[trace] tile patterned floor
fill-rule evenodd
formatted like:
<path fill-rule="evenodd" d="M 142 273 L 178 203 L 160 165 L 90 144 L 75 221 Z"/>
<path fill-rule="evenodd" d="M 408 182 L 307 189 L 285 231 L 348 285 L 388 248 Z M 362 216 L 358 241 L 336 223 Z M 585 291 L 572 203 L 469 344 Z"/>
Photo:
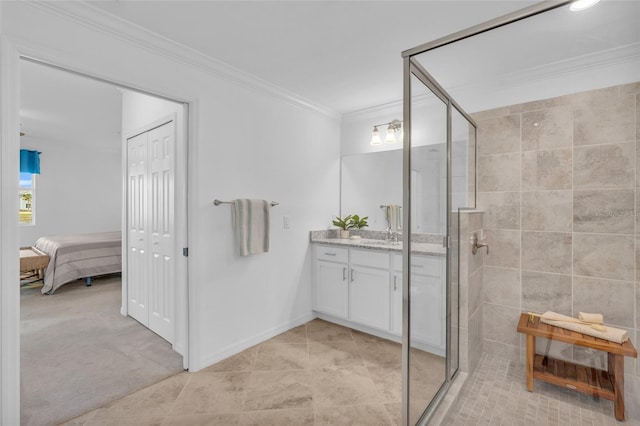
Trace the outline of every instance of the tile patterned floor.
<path fill-rule="evenodd" d="M 640 422 L 627 419 L 624 423 L 616 421 L 613 415 L 613 405 L 611 401 L 592 397 L 570 390 L 538 381 L 534 382 L 534 393 L 528 392 L 526 387 L 524 366 L 512 362 L 493 355 L 483 354 L 478 366 L 467 380 L 458 400 L 452 407 L 443 424 L 447 426 L 464 426 L 499 425 L 509 426 L 528 425 L 606 426 L 611 425 L 640 426 Z M 626 406 L 634 402 L 626 399 Z"/>
<path fill-rule="evenodd" d="M 258 425 L 265 426 L 342 425 L 385 426 L 400 425 L 401 387 L 401 349 L 399 344 L 320 320 L 314 320 L 196 373 L 182 373 L 70 421 L 67 426 L 126 425 L 144 426 L 195 425 Z M 423 370 L 444 370 L 444 360 L 439 357 L 423 353 L 415 359 L 423 364 Z M 416 384 L 424 394 L 435 393 L 440 383 L 426 376 L 423 381 Z"/>

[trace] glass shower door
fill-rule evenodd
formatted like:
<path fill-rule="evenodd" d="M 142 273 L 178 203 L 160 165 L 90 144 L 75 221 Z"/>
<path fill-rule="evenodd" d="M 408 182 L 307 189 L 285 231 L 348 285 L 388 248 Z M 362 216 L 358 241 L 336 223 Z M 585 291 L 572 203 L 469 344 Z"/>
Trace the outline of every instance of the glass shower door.
<path fill-rule="evenodd" d="M 426 79 L 417 72 L 412 72 L 410 82 L 411 93 L 409 107 L 405 103 L 405 123 L 408 123 L 406 114 L 410 115 L 410 127 L 404 130 L 409 136 L 405 142 L 405 231 L 414 237 L 404 236 L 405 249 L 403 269 L 407 299 L 407 328 L 405 334 L 406 390 L 405 424 L 412 425 L 419 423 L 425 412 L 447 381 L 447 355 L 448 351 L 447 316 L 448 293 L 447 284 L 447 249 L 444 245 L 448 232 L 448 169 L 448 104 L 430 88 Z"/>

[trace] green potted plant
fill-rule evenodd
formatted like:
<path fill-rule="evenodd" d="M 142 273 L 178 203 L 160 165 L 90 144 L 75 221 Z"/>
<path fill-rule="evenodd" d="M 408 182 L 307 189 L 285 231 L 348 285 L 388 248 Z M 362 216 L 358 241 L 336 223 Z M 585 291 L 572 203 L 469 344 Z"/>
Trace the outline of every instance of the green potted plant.
<path fill-rule="evenodd" d="M 357 214 L 355 215 L 349 215 L 343 218 L 337 217 L 333 221 L 333 225 L 340 228 L 340 238 L 344 239 L 349 238 L 349 229 L 362 229 L 368 226 L 368 221 L 367 223 L 368 216 L 362 218 Z"/>
<path fill-rule="evenodd" d="M 357 215 L 352 215 L 351 220 L 353 229 L 362 229 L 368 226 L 368 221 L 367 223 L 368 216 L 363 217 L 361 218 Z"/>
<path fill-rule="evenodd" d="M 349 238 L 349 229 L 353 228 L 352 216 L 349 215 L 341 219 L 338 215 L 335 220 L 333 220 L 332 224 L 340 229 L 340 238 Z"/>

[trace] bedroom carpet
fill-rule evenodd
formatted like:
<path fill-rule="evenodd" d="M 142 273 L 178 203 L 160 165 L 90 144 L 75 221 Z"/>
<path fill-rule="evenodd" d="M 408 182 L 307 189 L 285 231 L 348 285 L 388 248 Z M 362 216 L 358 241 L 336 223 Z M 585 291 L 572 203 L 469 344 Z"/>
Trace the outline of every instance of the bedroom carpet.
<path fill-rule="evenodd" d="M 153 384 L 182 371 L 182 357 L 171 349 L 170 344 L 129 317 L 124 317 L 120 314 L 121 280 L 118 275 L 94 279 L 92 287 L 86 287 L 83 280 L 65 285 L 50 296 L 42 295 L 39 287 L 21 289 L 21 425 L 26 426 L 40 426 L 55 425 Z"/>

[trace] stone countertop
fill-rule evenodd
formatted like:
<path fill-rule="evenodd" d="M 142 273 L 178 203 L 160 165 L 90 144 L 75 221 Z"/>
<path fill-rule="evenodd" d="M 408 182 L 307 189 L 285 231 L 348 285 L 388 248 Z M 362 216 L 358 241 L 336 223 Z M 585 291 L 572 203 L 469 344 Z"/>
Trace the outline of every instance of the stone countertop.
<path fill-rule="evenodd" d="M 359 239 L 322 238 L 311 238 L 311 242 L 336 246 L 341 246 L 382 251 L 402 252 L 402 242 L 395 242 L 384 240 L 363 238 Z M 446 256 L 446 249 L 440 244 L 411 242 L 411 253 L 416 254 L 420 254 L 440 256 Z"/>

